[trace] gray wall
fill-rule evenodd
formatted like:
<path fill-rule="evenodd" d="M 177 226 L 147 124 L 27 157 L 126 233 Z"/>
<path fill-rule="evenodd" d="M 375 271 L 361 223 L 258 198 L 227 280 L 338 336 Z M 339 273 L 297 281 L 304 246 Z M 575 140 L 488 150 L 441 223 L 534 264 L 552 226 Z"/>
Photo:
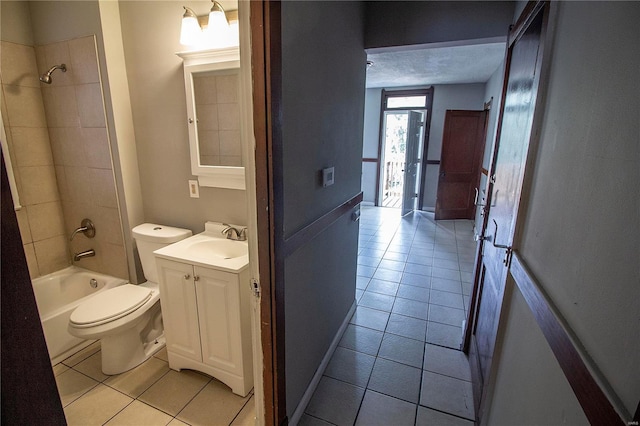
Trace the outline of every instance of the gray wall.
<path fill-rule="evenodd" d="M 274 162 L 282 164 L 282 175 L 276 178 L 276 234 L 281 241 L 359 193 L 360 188 L 366 57 L 363 49 L 362 4 L 355 2 L 334 2 L 329 8 L 325 2 L 282 2 L 282 146 L 277 147 Z M 287 412 L 291 416 L 354 301 L 358 226 L 346 215 L 284 261 Z M 335 166 L 335 184 L 324 189 L 318 181 L 321 168 Z"/>
<path fill-rule="evenodd" d="M 523 258 L 629 411 L 635 413 L 640 393 L 640 365 L 637 361 L 640 350 L 640 267 L 640 201 L 638 195 L 640 152 L 639 134 L 640 94 L 637 72 L 640 67 L 640 57 L 635 53 L 640 35 L 640 2 L 559 2 L 555 38 L 552 51 L 550 75 L 528 207 L 519 223 L 523 233 L 519 249 Z M 538 326 L 527 318 L 530 314 L 515 294 L 511 301 L 507 330 L 498 347 L 499 358 L 494 396 L 487 424 L 523 423 L 523 413 L 528 413 L 527 422 L 533 424 L 586 423 L 573 415 L 575 403 L 573 394 L 565 385 L 562 391 L 549 386 L 562 378 L 553 358 L 544 356 L 527 363 L 517 356 L 518 348 L 534 348 L 539 339 L 531 340 Z M 554 396 L 552 405 L 558 409 L 547 409 L 550 394 Z"/>
<path fill-rule="evenodd" d="M 145 221 L 187 228 L 195 232 L 203 231 L 206 220 L 242 224 L 246 223 L 246 196 L 245 191 L 200 187 L 200 198 L 189 198 L 188 180 L 194 179 L 190 167 L 186 105 L 182 61 L 175 53 L 186 49 L 179 44 L 182 5 L 192 7 L 197 14 L 205 14 L 209 9 L 205 3 L 196 1 L 188 2 L 166 1 L 150 3 L 146 1 L 120 1 L 120 11 L 126 66 L 131 98 Z"/>
<path fill-rule="evenodd" d="M 506 35 L 514 13 L 514 2 L 506 1 L 493 2 L 487 1 L 372 1 L 366 3 L 366 18 L 365 47 L 369 48 L 429 43 L 454 42 L 462 40 L 502 37 Z"/>

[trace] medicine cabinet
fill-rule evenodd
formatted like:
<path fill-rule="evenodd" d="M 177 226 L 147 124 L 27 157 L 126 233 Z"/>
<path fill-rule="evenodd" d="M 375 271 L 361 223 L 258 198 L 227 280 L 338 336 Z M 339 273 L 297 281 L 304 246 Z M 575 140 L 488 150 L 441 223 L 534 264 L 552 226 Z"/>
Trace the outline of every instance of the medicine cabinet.
<path fill-rule="evenodd" d="M 187 123 L 189 135 L 191 168 L 193 175 L 197 176 L 200 186 L 240 189 L 245 190 L 245 171 L 243 162 L 240 117 L 240 60 L 238 46 L 226 48 L 176 53 L 183 59 L 187 112 Z"/>

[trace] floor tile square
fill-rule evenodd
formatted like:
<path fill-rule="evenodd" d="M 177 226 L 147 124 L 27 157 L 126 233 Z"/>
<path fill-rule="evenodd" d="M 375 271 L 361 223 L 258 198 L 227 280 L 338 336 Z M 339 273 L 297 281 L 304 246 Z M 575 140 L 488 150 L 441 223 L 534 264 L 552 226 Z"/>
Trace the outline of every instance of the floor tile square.
<path fill-rule="evenodd" d="M 435 266 L 439 262 L 434 257 L 434 266 L 432 267 L 431 274 L 433 277 L 442 278 L 453 280 L 461 280 L 460 270 L 455 270 L 447 269 Z"/>
<path fill-rule="evenodd" d="M 374 248 L 371 247 L 372 242 L 370 242 L 368 247 L 361 251 L 359 255 L 362 256 L 370 257 L 380 259 L 382 259 L 383 255 L 384 255 L 385 251 L 384 249 Z M 381 245 L 377 245 L 378 248 Z"/>
<path fill-rule="evenodd" d="M 171 370 L 166 374 L 143 393 L 142 393 L 138 399 L 175 417 L 191 400 L 197 394 L 202 390 L 211 379 L 207 376 L 190 370 L 183 370 L 179 372 Z"/>
<path fill-rule="evenodd" d="M 462 351 L 447 348 L 430 344 L 426 344 L 425 349 L 423 368 L 425 370 L 444 375 L 467 381 L 471 381 L 471 375 L 469 361 L 466 355 Z"/>
<path fill-rule="evenodd" d="M 357 259 L 357 265 L 369 266 L 370 267 L 377 267 L 380 262 L 380 258 L 369 257 L 367 256 L 359 255 Z"/>
<path fill-rule="evenodd" d="M 359 426 L 375 426 L 373 425 L 387 426 L 391 425 L 398 426 L 411 426 L 415 425 L 416 406 L 417 405 L 368 390 L 367 390 L 355 424 Z"/>
<path fill-rule="evenodd" d="M 450 307 L 458 309 L 464 309 L 462 294 L 458 293 L 454 293 L 435 290 L 431 290 L 430 297 L 430 303 L 433 304 Z"/>
<path fill-rule="evenodd" d="M 358 306 L 350 322 L 352 324 L 353 324 L 381 331 L 385 330 L 389 315 L 389 312 L 373 309 L 363 306 Z"/>
<path fill-rule="evenodd" d="M 405 266 L 405 262 L 401 261 L 391 260 L 382 258 L 384 259 L 379 263 L 378 268 L 391 270 L 396 271 L 403 271 Z"/>
<path fill-rule="evenodd" d="M 396 295 L 399 285 L 398 283 L 373 279 L 368 284 L 367 291 L 394 296 Z"/>
<path fill-rule="evenodd" d="M 377 355 L 383 336 L 383 332 L 350 324 L 345 331 L 341 340 L 339 346 L 359 352 L 375 356 Z"/>
<path fill-rule="evenodd" d="M 364 277 L 371 278 L 375 272 L 376 268 L 368 266 L 361 265 L 357 265 L 357 275 L 360 276 Z"/>
<path fill-rule="evenodd" d="M 461 281 L 457 280 L 451 280 L 442 278 L 432 277 L 431 282 L 431 289 L 433 290 L 444 291 L 454 293 L 462 293 L 462 285 Z"/>
<path fill-rule="evenodd" d="M 66 371 L 55 377 L 58 390 L 63 407 L 68 405 L 93 388 L 97 386 L 99 382 L 88 377 L 72 369 Z"/>
<path fill-rule="evenodd" d="M 370 277 L 357 276 L 356 279 L 356 288 L 358 289 L 365 290 L 371 279 Z"/>
<path fill-rule="evenodd" d="M 170 370 L 167 362 L 161 360 L 153 357 L 133 369 L 118 375 L 110 376 L 104 383 L 113 388 L 134 398 L 136 398 L 150 387 Z"/>
<path fill-rule="evenodd" d="M 78 426 L 102 425 L 131 403 L 133 399 L 121 393 L 102 384 L 100 384 L 67 406 L 64 410 L 68 426 L 80 425 Z"/>
<path fill-rule="evenodd" d="M 190 425 L 210 425 L 219 424 L 229 425 L 251 396 L 250 394 L 244 397 L 239 396 L 231 392 L 229 387 L 215 379 L 207 383 L 205 387 L 180 411 L 176 418 Z"/>
<path fill-rule="evenodd" d="M 173 418 L 167 414 L 137 400 L 135 400 L 109 421 L 107 422 L 105 426 L 118 426 L 141 425 L 167 425 Z"/>
<path fill-rule="evenodd" d="M 387 253 L 391 252 L 394 253 L 408 254 L 410 250 L 410 245 L 398 244 L 393 244 L 393 243 L 389 245 L 387 249 Z"/>
<path fill-rule="evenodd" d="M 440 259 L 447 260 L 458 260 L 458 256 L 456 246 L 449 246 L 441 244 L 438 244 L 434 250 L 433 255 L 434 259 L 434 263 Z"/>
<path fill-rule="evenodd" d="M 393 307 L 392 312 L 397 314 L 409 316 L 420 319 L 427 320 L 428 316 L 428 303 L 423 302 L 397 297 Z"/>
<path fill-rule="evenodd" d="M 378 268 L 373 275 L 373 278 L 381 280 L 396 282 L 400 282 L 402 275 L 402 271 L 398 271 L 386 269 Z"/>
<path fill-rule="evenodd" d="M 305 413 L 301 417 L 300 421 L 298 423 L 299 426 L 332 426 L 332 424 L 321 419 L 317 418 Z"/>
<path fill-rule="evenodd" d="M 385 333 L 379 351 L 378 356 L 384 358 L 414 367 L 421 368 L 423 360 L 424 346 L 423 342 L 392 334 Z"/>
<path fill-rule="evenodd" d="M 256 426 L 256 410 L 255 395 L 252 395 L 248 402 L 247 401 L 242 409 L 237 415 L 233 421 L 230 426 Z"/>
<path fill-rule="evenodd" d="M 394 302 L 395 298 L 394 296 L 386 295 L 369 291 L 365 291 L 364 295 L 363 295 L 358 304 L 358 305 L 375 309 L 383 311 L 390 312 Z"/>
<path fill-rule="evenodd" d="M 353 425 L 365 392 L 366 391 L 362 388 L 327 377 L 323 375 L 306 409 L 306 413 L 312 416 L 329 422 L 335 425 Z"/>
<path fill-rule="evenodd" d="M 434 410 L 425 407 L 419 406 L 418 409 L 416 421 L 416 426 L 431 426 L 435 425 L 440 426 L 473 426 L 475 422 Z"/>
<path fill-rule="evenodd" d="M 77 364 L 73 368 L 78 371 L 88 376 L 97 381 L 102 382 L 110 377 L 102 372 L 102 354 L 100 350 L 94 354 Z"/>
<path fill-rule="evenodd" d="M 426 288 L 407 285 L 401 284 L 398 289 L 396 296 L 401 298 L 414 300 L 416 301 L 428 303 L 429 299 L 430 290 Z"/>
<path fill-rule="evenodd" d="M 430 372 L 426 370 L 423 374 L 420 398 L 420 405 L 440 411 L 473 420 L 474 414 L 473 393 L 471 383 L 469 382 Z"/>
<path fill-rule="evenodd" d="M 414 255 L 408 255 L 406 262 L 411 263 L 428 266 L 432 266 L 433 262 L 433 257 L 431 256 L 424 256 L 418 255 L 412 254 Z"/>
<path fill-rule="evenodd" d="M 435 267 L 446 269 L 452 269 L 450 270 L 460 271 L 458 259 L 435 259 L 433 265 Z"/>
<path fill-rule="evenodd" d="M 341 347 L 337 347 L 323 375 L 365 388 L 369 380 L 376 358 L 366 354 Z"/>
<path fill-rule="evenodd" d="M 400 284 L 404 284 L 426 288 L 430 288 L 431 277 L 423 275 L 414 274 L 405 272 L 401 279 Z"/>
<path fill-rule="evenodd" d="M 427 321 L 416 318 L 391 313 L 385 332 L 421 341 L 425 341 L 426 337 L 426 333 Z"/>
<path fill-rule="evenodd" d="M 457 327 L 440 323 L 428 322 L 427 327 L 426 342 L 437 345 L 444 346 L 454 349 L 460 349 L 460 345 L 462 341 L 462 331 L 461 327 Z"/>
<path fill-rule="evenodd" d="M 389 260 L 401 262 L 406 262 L 408 255 L 407 253 L 403 253 L 392 251 L 388 249 L 385 254 L 383 258 L 383 260 Z"/>
<path fill-rule="evenodd" d="M 414 263 L 407 263 L 405 270 L 405 272 L 413 274 L 423 275 L 427 276 L 431 276 L 431 266 L 427 266 Z"/>
<path fill-rule="evenodd" d="M 419 399 L 420 384 L 422 370 L 417 368 L 378 357 L 375 362 L 369 383 L 367 388 L 380 393 L 417 404 Z"/>
<path fill-rule="evenodd" d="M 457 309 L 439 305 L 429 304 L 429 315 L 428 320 L 431 322 L 435 322 L 449 325 L 462 327 L 462 323 L 466 318 L 464 310 L 460 309 Z"/>

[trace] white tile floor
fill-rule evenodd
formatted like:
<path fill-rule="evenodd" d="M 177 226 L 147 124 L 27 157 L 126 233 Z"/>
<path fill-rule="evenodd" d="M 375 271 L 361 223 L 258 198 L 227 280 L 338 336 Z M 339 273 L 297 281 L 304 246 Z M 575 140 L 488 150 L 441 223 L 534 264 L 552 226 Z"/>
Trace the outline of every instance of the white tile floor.
<path fill-rule="evenodd" d="M 119 425 L 142 426 L 167 425 L 173 426 L 188 425 L 216 425 L 253 426 L 255 422 L 255 406 L 252 392 L 244 398 L 233 394 L 227 386 L 209 376 L 191 370 L 174 371 L 169 368 L 165 348 L 139 366 L 120 375 L 106 376 L 101 372 L 101 355 L 99 341 L 54 366 L 54 372 L 68 425 Z"/>
<path fill-rule="evenodd" d="M 472 236 L 473 222 L 467 220 L 435 222 L 432 213 L 416 212 L 402 219 L 397 209 L 362 207 L 361 214 L 356 298 L 358 307 L 313 396 L 300 423 L 304 425 L 472 425 L 474 413 L 469 365 L 464 354 L 458 350 L 461 341 L 462 325 L 469 302 L 475 249 Z"/>

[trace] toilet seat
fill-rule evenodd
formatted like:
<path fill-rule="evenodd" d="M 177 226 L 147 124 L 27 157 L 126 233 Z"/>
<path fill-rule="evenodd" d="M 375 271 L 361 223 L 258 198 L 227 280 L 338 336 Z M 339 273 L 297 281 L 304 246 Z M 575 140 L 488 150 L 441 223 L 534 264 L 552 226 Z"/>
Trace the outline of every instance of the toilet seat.
<path fill-rule="evenodd" d="M 74 327 L 81 328 L 92 327 L 114 321 L 127 315 L 139 309 L 152 298 L 154 292 L 151 289 L 131 284 L 125 284 L 98 294 L 88 300 L 77 307 L 71 315 L 70 322 Z"/>

